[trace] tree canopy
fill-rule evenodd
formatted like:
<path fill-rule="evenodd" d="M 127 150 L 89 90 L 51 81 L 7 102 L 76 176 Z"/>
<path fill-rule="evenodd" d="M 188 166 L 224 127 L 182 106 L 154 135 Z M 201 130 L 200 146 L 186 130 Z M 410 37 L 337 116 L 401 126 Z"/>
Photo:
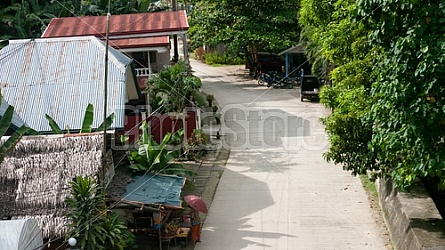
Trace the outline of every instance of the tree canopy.
<path fill-rule="evenodd" d="M 325 155 L 326 159 L 343 164 L 345 170 L 349 170 L 354 174 L 362 174 L 368 169 L 375 169 L 375 157 L 367 147 L 372 135 L 370 125 L 365 118 L 372 102 L 370 96 L 370 89 L 373 78 L 372 65 L 375 59 L 372 48 L 367 43 L 367 32 L 350 18 L 351 12 L 355 7 L 354 1 L 338 1 L 332 6 L 329 1 L 303 0 L 300 15 L 300 21 L 303 26 L 302 39 L 306 41 L 307 47 L 310 51 L 310 60 L 314 66 L 319 66 L 321 62 L 328 62 L 336 67 L 331 73 L 332 87 L 326 86 L 322 89 L 321 100 L 326 106 L 332 110 L 332 114 L 323 120 L 331 143 L 330 149 Z"/>
<path fill-rule="evenodd" d="M 76 0 L 10 0 L 9 3 L 0 3 L 0 40 L 40 37 L 52 18 L 61 17 L 103 15 L 107 14 L 108 9 L 108 0 L 87 0 L 89 1 Z M 111 0 L 111 6 L 110 10 L 112 14 L 123 14 L 141 12 L 146 12 L 151 1 L 149 0 Z"/>
<path fill-rule="evenodd" d="M 444 89 L 445 28 L 445 4 L 437 1 L 421 1 L 401 0 L 397 1 L 369 0 L 354 1 L 348 0 L 328 1 L 302 0 L 299 20 L 303 30 L 301 39 L 307 43 L 311 62 L 328 62 L 336 68 L 331 72 L 332 86 L 323 88 L 321 101 L 332 110 L 332 114 L 323 120 L 331 143 L 330 149 L 324 156 L 329 160 L 343 164 L 344 168 L 357 175 L 370 170 L 378 176 L 392 177 L 398 187 L 409 188 L 418 177 L 433 177 L 438 179 L 439 188 L 445 188 L 444 157 L 444 133 L 442 128 L 445 124 Z"/>
<path fill-rule="evenodd" d="M 206 44 L 215 45 L 219 43 L 225 43 L 231 49 L 244 51 L 247 47 L 255 50 L 260 49 L 271 52 L 276 52 L 287 48 L 298 43 L 299 29 L 297 17 L 298 16 L 299 0 L 265 0 L 260 2 L 252 0 L 214 0 L 210 1 L 198 1 L 194 10 L 191 15 L 189 34 L 195 48 Z"/>
<path fill-rule="evenodd" d="M 426 0 L 422 1 L 359 1 L 357 12 L 358 17 L 363 19 L 362 23 L 364 27 L 372 31 L 369 37 L 371 45 L 382 49 L 378 56 L 378 63 L 373 68 L 378 78 L 373 85 L 371 93 L 376 101 L 370 109 L 369 119 L 373 127 L 373 136 L 369 148 L 378 156 L 380 168 L 389 171 L 397 184 L 402 187 L 409 187 L 417 177 L 433 177 L 438 179 L 439 188 L 445 188 L 445 121 L 445 3 L 441 1 Z"/>

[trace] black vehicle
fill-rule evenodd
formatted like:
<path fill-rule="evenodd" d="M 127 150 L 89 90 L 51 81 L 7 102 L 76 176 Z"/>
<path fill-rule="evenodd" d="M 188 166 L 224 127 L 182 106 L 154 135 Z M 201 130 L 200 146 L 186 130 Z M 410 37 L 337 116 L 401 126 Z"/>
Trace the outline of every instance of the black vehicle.
<path fill-rule="evenodd" d="M 318 100 L 319 98 L 320 83 L 317 77 L 312 75 L 306 75 L 308 76 L 303 76 L 301 80 L 301 88 L 300 86 L 301 92 L 301 99 L 302 103 L 305 99 L 314 100 Z"/>
<path fill-rule="evenodd" d="M 284 77 L 286 78 L 282 78 L 273 82 L 273 87 L 276 88 L 283 88 L 292 89 L 294 85 L 293 80 L 292 80 L 288 77 Z"/>
<path fill-rule="evenodd" d="M 267 87 L 269 87 L 273 85 L 277 78 L 277 74 L 276 72 L 272 72 L 264 73 L 260 71 L 259 73 L 258 80 L 258 85 L 262 86 L 265 84 L 267 84 Z"/>

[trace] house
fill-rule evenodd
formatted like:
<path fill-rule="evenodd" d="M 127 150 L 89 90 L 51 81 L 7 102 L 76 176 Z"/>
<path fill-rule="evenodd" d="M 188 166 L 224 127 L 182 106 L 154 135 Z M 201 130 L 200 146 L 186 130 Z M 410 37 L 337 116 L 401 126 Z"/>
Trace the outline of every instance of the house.
<path fill-rule="evenodd" d="M 283 56 L 284 54 L 285 62 L 285 75 L 299 76 L 301 75 L 301 71 L 302 69 L 305 75 L 310 75 L 311 73 L 312 67 L 311 65 L 305 56 L 304 52 L 304 48 L 303 45 L 299 44 L 295 46 L 294 46 L 283 51 L 278 54 L 279 56 Z"/>
<path fill-rule="evenodd" d="M 189 27 L 186 13 L 183 9 L 179 11 L 170 11 L 115 15 L 110 16 L 109 42 L 110 46 L 124 53 L 135 60 L 135 69 L 139 86 L 143 91 L 145 87 L 147 78 L 153 73 L 156 73 L 166 65 L 170 65 L 170 37 L 177 35 L 183 42 L 183 56 L 187 62 L 188 56 L 186 37 L 186 33 Z M 42 36 L 46 38 L 53 37 L 71 37 L 85 35 L 93 35 L 104 41 L 105 39 L 107 23 L 107 16 L 87 16 L 85 17 L 79 17 L 57 18 L 52 19 Z M 150 116 L 150 107 L 147 106 L 148 102 L 148 95 L 146 100 L 141 100 L 129 103 L 134 107 L 128 109 L 126 119 L 126 125 L 125 132 L 131 132 L 130 139 L 137 138 L 138 130 L 141 121 Z M 190 131 L 197 127 L 195 119 L 189 119 L 193 124 L 182 125 Z M 163 133 L 158 133 L 155 138 L 163 138 Z M 173 46 L 173 50 L 178 51 L 178 47 Z M 194 117 L 198 117 L 195 111 Z M 162 131 L 169 131 L 166 128 Z M 155 130 L 153 134 L 157 133 Z"/>
<path fill-rule="evenodd" d="M 135 60 L 135 68 L 139 85 L 142 90 L 145 88 L 147 79 L 152 73 L 156 73 L 166 65 L 170 65 L 170 37 L 177 35 L 183 41 L 182 54 L 187 61 L 188 55 L 186 37 L 186 33 L 189 27 L 186 13 L 183 9 L 179 11 L 169 11 L 116 15 L 110 16 L 109 44 L 114 48 L 124 53 Z M 52 19 L 42 36 L 46 38 L 53 37 L 68 37 L 88 35 L 93 35 L 105 41 L 107 22 L 107 16 L 86 16 L 84 17 L 78 17 L 56 18 Z M 135 108 L 127 114 L 125 132 L 129 132 L 131 141 L 136 138 L 139 132 L 138 128 L 141 121 L 150 114 L 143 114 L 150 108 L 147 107 L 148 101 L 131 102 Z M 194 124 L 180 125 L 189 129 L 187 135 L 190 135 L 193 130 L 199 122 L 195 122 L 196 119 L 188 119 Z M 162 138 L 164 133 L 152 131 L 156 138 Z M 170 132 L 170 129 L 163 127 L 163 131 Z M 197 117 L 196 111 L 192 116 Z M 164 124 L 171 124 L 167 120 Z M 180 49 L 173 47 L 174 51 Z M 157 127 L 153 123 L 152 128 Z M 146 106 L 146 108 L 137 108 Z"/>
<path fill-rule="evenodd" d="M 170 36 L 176 35 L 180 37 L 183 42 L 186 41 L 186 33 L 189 27 L 186 12 L 183 10 L 179 11 L 156 12 L 116 15 L 110 16 L 109 44 L 134 59 L 136 63 L 136 70 L 141 88 L 145 87 L 145 81 L 151 73 L 156 73 L 166 65 L 170 63 Z M 105 41 L 107 16 L 86 16 L 81 17 L 53 18 L 41 37 L 47 38 L 52 37 L 67 37 L 93 35 Z M 184 42 L 183 51 L 184 58 L 187 58 L 187 43 Z M 175 47 L 175 54 L 179 47 Z"/>
<path fill-rule="evenodd" d="M 66 216 L 68 209 L 65 199 L 69 196 L 71 189 L 70 183 L 76 175 L 96 177 L 104 170 L 102 162 L 103 142 L 103 136 L 100 132 L 95 134 L 84 134 L 73 136 L 54 135 L 38 136 L 29 136 L 23 137 L 13 150 L 6 155 L 0 166 L 0 209 L 0 219 L 21 219 L 32 218 L 36 220 L 45 240 L 53 239 L 63 236 L 66 231 L 65 226 L 68 222 Z M 3 143 L 5 138 L 1 138 Z"/>
<path fill-rule="evenodd" d="M 93 104 L 94 112 L 93 130 L 99 127 L 103 120 L 105 95 L 104 90 L 105 44 L 94 36 L 87 37 L 53 38 L 11 40 L 9 45 L 0 50 L 0 84 L 4 100 L 15 109 L 17 122 L 21 121 L 29 127 L 41 133 L 53 133 L 44 114 L 50 115 L 63 130 L 67 128 L 71 131 L 80 131 L 85 110 L 89 103 Z M 123 130 L 125 121 L 125 106 L 128 102 L 141 99 L 141 93 L 138 85 L 132 60 L 115 49 L 109 48 L 109 54 L 108 67 L 107 116 L 114 113 L 115 117 L 110 129 Z"/>

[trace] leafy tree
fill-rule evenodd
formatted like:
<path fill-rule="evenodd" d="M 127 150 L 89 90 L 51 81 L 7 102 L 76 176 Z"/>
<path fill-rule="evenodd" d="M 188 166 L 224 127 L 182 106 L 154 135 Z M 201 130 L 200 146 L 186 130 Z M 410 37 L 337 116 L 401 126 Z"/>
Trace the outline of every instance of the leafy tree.
<path fill-rule="evenodd" d="M 324 155 L 327 160 L 343 165 L 344 169 L 350 171 L 354 174 L 361 174 L 370 169 L 377 170 L 375 154 L 367 148 L 372 136 L 372 128 L 365 118 L 369 111 L 372 104 L 370 93 L 371 84 L 373 79 L 372 66 L 375 60 L 374 52 L 367 43 L 368 31 L 359 26 L 352 18 L 355 7 L 355 2 L 346 0 L 332 1 L 303 0 L 301 4 L 300 21 L 303 28 L 302 39 L 306 41 L 310 50 L 309 56 L 310 62 L 327 62 L 336 66 L 331 75 L 332 85 L 323 87 L 321 94 L 321 100 L 324 105 L 332 110 L 332 114 L 322 120 L 331 144 L 329 151 Z"/>
<path fill-rule="evenodd" d="M 115 213 L 111 213 L 107 214 L 107 209 L 104 195 L 100 187 L 93 178 L 78 176 L 71 183 L 71 197 L 66 199 L 69 209 L 68 217 L 72 222 L 67 225 L 69 232 L 66 239 L 73 237 L 77 239 L 80 249 L 89 250 L 94 250 L 109 249 L 114 250 L 131 249 L 135 248 L 135 237 L 128 229 Z"/>
<path fill-rule="evenodd" d="M 178 136 L 183 133 L 183 130 L 178 130 L 175 134 L 167 133 L 160 144 L 157 143 L 149 133 L 149 128 L 145 121 L 144 121 L 141 126 L 142 133 L 138 143 L 139 145 L 138 149 L 130 152 L 129 160 L 132 164 L 128 167 L 136 172 L 142 172 L 166 174 L 181 175 L 187 175 L 194 176 L 195 173 L 183 167 L 183 165 L 178 163 L 173 163 L 172 161 L 179 158 L 180 152 L 178 149 L 169 149 L 168 145 L 172 143 L 177 144 L 179 140 Z"/>
<path fill-rule="evenodd" d="M 0 39 L 25 38 L 30 38 L 39 37 L 51 19 L 56 17 L 53 13 L 57 12 L 53 5 L 49 5 L 48 2 L 41 3 L 37 0 L 25 0 L 23 1 L 11 1 L 11 5 L 3 5 L 0 11 L 1 24 Z"/>
<path fill-rule="evenodd" d="M 399 188 L 409 188 L 418 177 L 432 177 L 438 180 L 439 188 L 445 188 L 444 162 L 444 133 L 442 128 L 445 123 L 443 82 L 445 75 L 444 60 L 445 28 L 445 5 L 436 1 L 413 1 L 407 0 L 393 1 L 373 0 L 353 1 L 344 0 L 334 1 L 303 0 L 300 15 L 300 21 L 303 27 L 303 39 L 314 49 L 319 49 L 319 53 L 312 53 L 311 60 L 327 61 L 336 66 L 332 73 L 332 87 L 324 87 L 321 94 L 323 104 L 332 109 L 332 114 L 323 120 L 332 146 L 324 156 L 329 160 L 343 164 L 345 169 L 355 174 L 371 170 L 378 176 L 391 177 Z"/>
<path fill-rule="evenodd" d="M 438 188 L 445 189 L 445 132 L 443 128 L 445 124 L 445 90 L 444 86 L 445 74 L 445 2 L 428 0 L 422 1 L 400 0 L 401 1 L 366 0 L 358 1 L 357 16 L 363 19 L 362 23 L 365 28 L 370 30 L 370 45 L 381 48 L 378 58 L 379 63 L 374 66 L 373 70 L 377 75 L 377 79 L 372 87 L 373 103 L 369 118 L 373 128 L 373 134 L 370 149 L 377 154 L 380 168 L 389 174 L 398 186 L 404 188 L 410 187 L 418 177 L 432 177 L 438 179 Z"/>
<path fill-rule="evenodd" d="M 249 57 L 254 62 L 258 62 L 257 54 L 260 49 L 271 52 L 277 52 L 296 44 L 299 32 L 299 26 L 297 20 L 297 15 L 299 4 L 298 0 L 277 1 L 267 0 L 259 2 L 254 0 L 215 0 L 211 1 L 202 1 L 198 2 L 191 16 L 189 34 L 195 48 L 206 44 L 215 45 L 219 43 L 224 43 L 228 46 L 228 50 L 241 51 L 249 51 Z"/>
<path fill-rule="evenodd" d="M 21 1 L 11 0 L 10 3 L 0 3 L 0 40 L 16 39 L 21 38 L 33 38 L 40 37 L 52 18 L 59 17 L 84 16 L 105 15 L 108 10 L 108 0 L 89 0 L 85 1 L 77 0 L 23 0 Z M 124 14 L 142 12 L 146 12 L 151 0 L 112 0 L 110 9 L 112 15 L 120 14 Z"/>

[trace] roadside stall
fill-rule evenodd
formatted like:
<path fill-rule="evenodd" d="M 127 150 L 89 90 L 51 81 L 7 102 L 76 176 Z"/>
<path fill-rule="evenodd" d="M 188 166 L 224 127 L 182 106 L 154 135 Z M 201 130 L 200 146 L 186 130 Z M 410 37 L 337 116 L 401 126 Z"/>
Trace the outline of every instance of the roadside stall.
<path fill-rule="evenodd" d="M 126 189 L 119 200 L 119 209 L 125 208 L 131 219 L 129 226 L 135 233 L 143 235 L 147 242 L 158 242 L 161 250 L 164 245 L 168 246 L 175 237 L 189 237 L 189 230 L 185 228 L 181 229 L 181 222 L 183 222 L 183 209 L 180 198 L 181 192 L 187 178 L 170 175 L 150 174 L 144 174 L 130 177 L 133 181 L 127 184 Z"/>

